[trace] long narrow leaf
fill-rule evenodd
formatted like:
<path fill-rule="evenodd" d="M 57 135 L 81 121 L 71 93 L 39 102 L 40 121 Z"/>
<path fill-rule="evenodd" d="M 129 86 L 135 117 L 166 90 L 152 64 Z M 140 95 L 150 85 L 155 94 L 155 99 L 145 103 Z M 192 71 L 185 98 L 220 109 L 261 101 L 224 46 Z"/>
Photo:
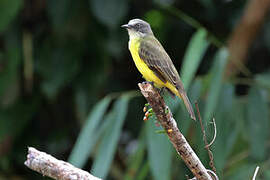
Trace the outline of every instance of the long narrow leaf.
<path fill-rule="evenodd" d="M 102 139 L 98 148 L 98 153 L 94 161 L 93 166 L 91 171 L 94 175 L 99 177 L 103 179 L 105 179 L 109 172 L 112 161 L 116 150 L 122 127 L 124 121 L 127 113 L 128 106 L 129 96 L 122 96 L 120 99 L 115 102 L 112 112 L 111 124 L 108 129 L 105 130 L 105 133 Z"/>
<path fill-rule="evenodd" d="M 253 86 L 250 90 L 248 98 L 247 113 L 248 126 L 249 138 L 251 150 L 251 154 L 255 159 L 262 160 L 265 158 L 266 152 L 266 143 L 268 139 L 269 131 L 269 116 L 267 100 L 265 92 Z"/>
<path fill-rule="evenodd" d="M 147 123 L 146 125 L 147 145 L 149 161 L 150 165 L 150 169 L 155 180 L 160 180 L 171 179 L 170 176 L 171 174 L 172 148 L 167 136 L 164 134 L 159 134 L 155 132 L 156 126 L 155 128 L 155 124 L 152 120 L 155 118 L 151 118 Z"/>
<path fill-rule="evenodd" d="M 149 162 L 145 162 L 142 168 L 141 169 L 141 170 L 137 178 L 137 180 L 146 180 L 147 178 L 148 172 L 149 174 L 149 168 L 150 170 L 149 166 Z"/>
<path fill-rule="evenodd" d="M 73 149 L 69 158 L 68 161 L 74 165 L 80 168 L 84 165 L 87 160 L 92 148 L 95 143 L 93 137 L 96 137 L 96 133 L 95 131 L 105 112 L 108 107 L 109 103 L 111 102 L 111 98 L 109 97 L 105 97 L 105 98 L 95 105 L 92 110 L 88 117 L 84 126 L 80 133 L 78 138 Z"/>
<path fill-rule="evenodd" d="M 203 58 L 203 56 L 205 53 L 209 44 L 209 43 L 206 38 L 207 34 L 208 33 L 204 30 L 206 29 L 199 29 L 192 37 L 192 38 L 189 43 L 187 50 L 185 54 L 181 71 L 181 77 L 185 88 L 186 88 L 187 91 L 189 87 L 192 80 L 193 79 L 198 68 L 200 63 Z"/>
<path fill-rule="evenodd" d="M 130 156 L 129 161 L 127 167 L 128 165 L 128 170 L 127 170 L 125 175 L 124 180 L 132 180 L 136 179 L 136 176 L 138 172 L 140 167 L 141 167 L 144 160 L 145 150 L 146 152 L 145 143 L 145 125 L 143 129 L 142 129 L 137 143 L 138 143 L 136 150 L 136 152 Z"/>
<path fill-rule="evenodd" d="M 206 37 L 207 36 L 207 32 L 203 29 L 201 28 L 193 35 L 190 41 L 186 52 L 183 60 L 183 64 L 181 70 L 181 78 L 183 82 L 186 92 L 189 88 L 192 80 L 193 79 L 198 68 L 200 63 L 201 62 L 209 44 Z M 167 96 L 166 95 L 165 100 L 166 102 L 172 110 L 173 111 L 177 109 L 175 108 L 179 108 L 180 101 L 178 99 L 171 100 L 171 97 Z M 183 104 L 181 104 L 183 110 L 184 109 L 185 111 L 185 108 Z"/>
<path fill-rule="evenodd" d="M 218 51 L 214 59 L 214 64 L 211 70 L 211 75 L 212 79 L 210 83 L 211 84 L 207 98 L 206 105 L 204 113 L 204 121 L 207 122 L 213 117 L 217 104 L 218 100 L 222 85 L 222 81 L 224 70 L 225 69 L 228 55 L 228 53 L 227 49 L 223 48 Z"/>
<path fill-rule="evenodd" d="M 235 99 L 236 98 L 234 94 L 235 89 L 233 85 L 229 84 L 223 84 L 221 93 L 220 94 L 219 101 L 220 103 L 216 111 L 215 121 L 218 135 L 212 147 L 213 147 L 213 151 L 215 163 L 217 170 L 221 173 L 225 165 L 227 159 L 232 150 L 234 144 L 236 140 L 236 138 L 239 132 L 239 128 L 237 126 L 237 121 L 241 121 L 240 117 L 241 113 L 241 111 L 240 113 L 241 108 L 240 104 L 236 104 Z M 211 137 L 214 133 L 214 127 L 213 129 L 212 127 L 213 131 L 208 131 L 208 135 L 211 132 Z"/>

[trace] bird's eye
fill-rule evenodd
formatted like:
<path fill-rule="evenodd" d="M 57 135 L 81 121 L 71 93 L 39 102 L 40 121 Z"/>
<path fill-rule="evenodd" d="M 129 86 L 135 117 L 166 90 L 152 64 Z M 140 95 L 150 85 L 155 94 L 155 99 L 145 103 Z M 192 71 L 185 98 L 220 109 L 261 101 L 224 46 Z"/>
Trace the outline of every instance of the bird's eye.
<path fill-rule="evenodd" d="M 140 25 L 139 23 L 135 25 L 135 28 L 138 29 L 141 27 L 141 23 Z"/>

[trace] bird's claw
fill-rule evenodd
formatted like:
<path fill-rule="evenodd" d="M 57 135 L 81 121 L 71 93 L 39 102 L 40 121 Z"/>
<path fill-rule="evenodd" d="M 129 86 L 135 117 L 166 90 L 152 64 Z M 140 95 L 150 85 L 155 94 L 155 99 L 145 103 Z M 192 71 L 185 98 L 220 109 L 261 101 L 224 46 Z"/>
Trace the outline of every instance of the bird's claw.
<path fill-rule="evenodd" d="M 146 103 L 143 109 L 143 113 L 144 111 L 145 115 L 143 119 L 145 121 L 149 119 L 149 116 L 150 118 L 153 114 L 153 112 L 152 108 L 149 108 L 148 110 L 149 105 L 150 106 L 148 102 L 147 105 Z"/>

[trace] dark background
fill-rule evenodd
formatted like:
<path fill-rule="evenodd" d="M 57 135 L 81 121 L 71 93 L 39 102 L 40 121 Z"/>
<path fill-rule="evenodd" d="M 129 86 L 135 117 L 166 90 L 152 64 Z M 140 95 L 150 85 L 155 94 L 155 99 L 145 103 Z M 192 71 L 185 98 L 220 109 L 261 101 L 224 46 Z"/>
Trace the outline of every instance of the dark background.
<path fill-rule="evenodd" d="M 258 179 L 270 179 L 269 148 L 269 128 L 270 51 L 270 27 L 267 1 L 221 0 L 217 1 L 205 0 L 194 1 L 156 0 L 135 1 L 117 0 L 83 0 L 79 1 L 65 0 L 0 0 L 0 179 L 47 179 L 23 166 L 26 157 L 27 147 L 31 146 L 51 154 L 59 159 L 65 160 L 98 176 L 108 179 L 184 179 L 186 175 L 193 176 L 173 149 L 166 135 L 156 132 L 161 129 L 155 125 L 155 117 L 146 122 L 142 121 L 144 114 L 142 110 L 146 101 L 138 91 L 137 83 L 143 81 L 133 62 L 128 49 L 128 36 L 126 30 L 119 28 L 131 19 L 140 18 L 150 23 L 156 36 L 164 46 L 180 73 L 192 102 L 198 101 L 205 125 L 208 141 L 212 141 L 213 133 L 212 117 L 216 119 L 217 133 L 216 141 L 211 147 L 218 176 L 222 179 L 251 179 L 256 166 L 260 166 Z M 207 168 L 209 159 L 203 143 L 199 122 L 192 122 L 178 99 L 172 100 L 165 94 L 166 99 L 172 108 L 179 127 Z M 250 3 L 253 10 L 244 13 Z M 244 48 L 244 56 L 236 55 Z M 256 8 L 254 4 L 265 8 Z"/>

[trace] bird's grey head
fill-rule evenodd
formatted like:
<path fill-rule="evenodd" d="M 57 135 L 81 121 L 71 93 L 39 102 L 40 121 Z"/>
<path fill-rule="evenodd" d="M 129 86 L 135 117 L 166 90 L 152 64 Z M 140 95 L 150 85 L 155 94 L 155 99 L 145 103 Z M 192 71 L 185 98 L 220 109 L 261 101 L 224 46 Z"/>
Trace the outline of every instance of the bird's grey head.
<path fill-rule="evenodd" d="M 140 19 L 133 19 L 129 21 L 128 24 L 123 25 L 120 27 L 126 28 L 128 31 L 130 36 L 132 35 L 139 36 L 152 35 L 153 33 L 151 29 L 150 24 Z"/>

